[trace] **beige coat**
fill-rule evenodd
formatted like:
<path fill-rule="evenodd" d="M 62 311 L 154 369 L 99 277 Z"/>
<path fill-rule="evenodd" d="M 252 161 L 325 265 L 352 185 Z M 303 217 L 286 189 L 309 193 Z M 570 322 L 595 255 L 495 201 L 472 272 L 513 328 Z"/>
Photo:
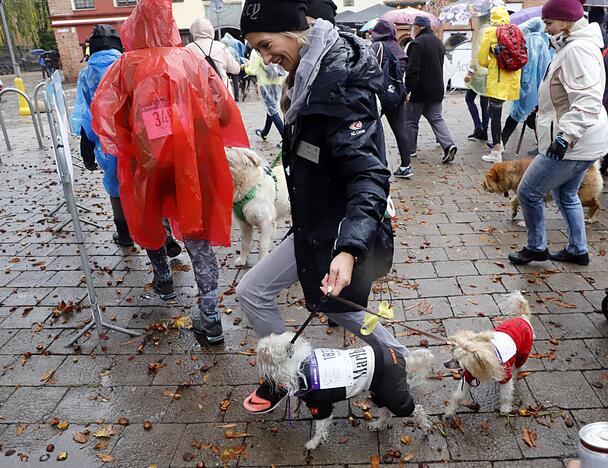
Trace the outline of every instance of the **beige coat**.
<path fill-rule="evenodd" d="M 192 24 L 190 30 L 193 37 L 194 41 L 185 47 L 198 55 L 205 56 L 210 55 L 217 66 L 219 70 L 220 77 L 230 93 L 234 97 L 233 89 L 231 81 L 227 74 L 235 75 L 240 73 L 240 66 L 238 62 L 227 47 L 221 42 L 214 40 L 214 29 L 210 21 L 204 17 L 198 17 Z"/>

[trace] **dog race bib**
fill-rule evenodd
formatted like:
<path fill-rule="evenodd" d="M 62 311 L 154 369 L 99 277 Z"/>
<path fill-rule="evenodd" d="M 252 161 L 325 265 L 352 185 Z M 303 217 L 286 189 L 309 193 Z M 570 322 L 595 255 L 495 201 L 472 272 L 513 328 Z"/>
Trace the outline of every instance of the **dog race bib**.
<path fill-rule="evenodd" d="M 172 111 L 171 106 L 166 105 L 145 110 L 142 114 L 142 117 L 146 131 L 150 140 L 153 140 L 168 136 L 173 134 L 172 117 Z"/>
<path fill-rule="evenodd" d="M 310 359 L 311 389 L 316 390 L 346 387 L 347 399 L 369 389 L 373 377 L 374 367 L 374 352 L 370 346 L 362 348 L 348 350 L 326 349 L 316 349 Z"/>

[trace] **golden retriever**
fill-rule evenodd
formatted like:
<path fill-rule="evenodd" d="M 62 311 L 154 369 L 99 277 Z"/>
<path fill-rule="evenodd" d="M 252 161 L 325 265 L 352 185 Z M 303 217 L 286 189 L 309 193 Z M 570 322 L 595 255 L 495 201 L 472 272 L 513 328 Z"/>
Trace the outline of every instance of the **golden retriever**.
<path fill-rule="evenodd" d="M 511 216 L 513 220 L 517 214 L 519 203 L 517 191 L 520 182 L 525 172 L 532 161 L 532 158 L 525 158 L 516 160 L 496 163 L 487 171 L 483 184 L 484 191 L 495 193 L 503 193 L 505 197 L 509 197 L 509 192 L 512 191 L 516 194 L 511 200 Z M 586 218 L 588 222 L 595 222 L 600 208 L 599 198 L 603 189 L 603 179 L 599 171 L 598 163 L 596 163 L 589 168 L 585 176 L 578 193 L 580 199 L 583 207 L 589 208 Z M 553 199 L 549 192 L 546 197 L 546 201 Z"/>

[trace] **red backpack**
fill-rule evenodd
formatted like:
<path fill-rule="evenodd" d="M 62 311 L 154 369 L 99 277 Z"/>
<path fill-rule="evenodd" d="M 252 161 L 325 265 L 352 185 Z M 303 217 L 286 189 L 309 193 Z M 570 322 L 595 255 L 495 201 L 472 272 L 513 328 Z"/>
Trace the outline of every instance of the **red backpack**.
<path fill-rule="evenodd" d="M 498 45 L 495 47 L 494 52 L 497 62 L 499 68 L 510 71 L 515 71 L 524 67 L 528 61 L 528 57 L 526 43 L 524 36 L 520 29 L 515 25 L 502 25 L 497 27 L 496 32 Z"/>

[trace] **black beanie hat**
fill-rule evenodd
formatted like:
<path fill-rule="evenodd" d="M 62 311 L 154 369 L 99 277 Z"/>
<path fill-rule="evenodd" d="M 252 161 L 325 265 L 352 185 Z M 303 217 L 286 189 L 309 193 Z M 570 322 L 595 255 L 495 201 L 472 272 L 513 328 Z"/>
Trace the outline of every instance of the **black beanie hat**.
<path fill-rule="evenodd" d="M 332 0 L 308 0 L 307 11 L 307 16 L 317 19 L 321 18 L 330 22 L 335 25 L 335 17 L 337 8 L 335 4 Z"/>
<path fill-rule="evenodd" d="M 306 0 L 246 0 L 244 4 L 241 19 L 241 32 L 243 36 L 251 32 L 274 32 L 303 31 L 309 28 L 306 18 L 306 12 L 307 4 Z"/>
<path fill-rule="evenodd" d="M 96 52 L 103 50 L 115 49 L 121 52 L 125 52 L 117 30 L 111 26 L 104 24 L 94 25 L 89 41 L 89 51 L 91 55 Z"/>

